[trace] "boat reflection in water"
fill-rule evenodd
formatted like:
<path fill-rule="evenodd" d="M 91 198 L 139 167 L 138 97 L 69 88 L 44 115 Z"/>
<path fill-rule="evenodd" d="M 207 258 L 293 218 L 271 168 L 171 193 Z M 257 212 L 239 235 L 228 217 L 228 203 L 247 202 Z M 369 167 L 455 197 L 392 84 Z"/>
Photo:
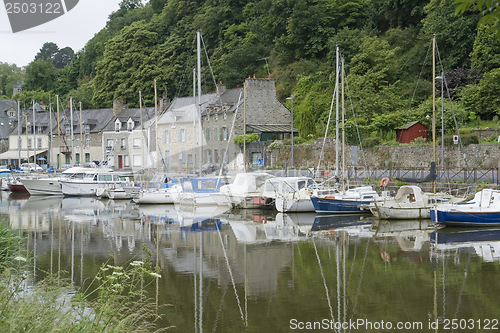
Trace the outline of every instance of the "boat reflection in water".
<path fill-rule="evenodd" d="M 332 214 L 330 215 L 320 215 L 316 216 L 311 227 L 311 231 L 317 231 L 324 230 L 341 228 L 353 226 L 372 224 L 373 219 L 371 216 L 364 214 Z"/>
<path fill-rule="evenodd" d="M 500 228 L 454 228 L 446 227 L 432 233 L 430 236 L 431 243 L 435 251 L 440 252 L 444 254 L 448 253 L 454 256 L 457 251 L 468 251 L 472 248 L 477 255 L 483 258 L 487 262 L 500 261 Z"/>

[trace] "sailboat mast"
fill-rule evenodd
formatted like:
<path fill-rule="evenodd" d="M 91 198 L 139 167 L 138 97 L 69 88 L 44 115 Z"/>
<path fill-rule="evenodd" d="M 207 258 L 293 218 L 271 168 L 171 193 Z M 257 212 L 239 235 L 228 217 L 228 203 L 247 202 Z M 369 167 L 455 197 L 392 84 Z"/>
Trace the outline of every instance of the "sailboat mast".
<path fill-rule="evenodd" d="M 344 60 L 342 57 L 341 62 L 341 74 L 342 94 L 342 98 L 341 102 L 342 110 L 342 192 L 345 193 L 346 178 L 345 173 L 345 139 L 344 116 L 345 112 L 344 101 Z"/>
<path fill-rule="evenodd" d="M 70 97 L 70 116 L 71 140 L 71 146 L 70 159 L 71 163 L 74 163 L 73 155 L 74 151 L 74 141 L 73 122 L 73 108 L 72 97 Z"/>
<path fill-rule="evenodd" d="M 159 143 L 158 123 L 158 119 L 157 100 L 157 92 L 156 79 L 154 79 L 154 85 L 155 105 L 155 139 L 156 153 L 156 168 L 158 172 L 160 167 L 159 154 L 159 146 L 158 141 Z"/>
<path fill-rule="evenodd" d="M 193 117 L 193 164 L 193 172 L 194 174 L 197 166 L 196 155 L 196 117 Z M 196 70 L 197 69 L 193 68 L 193 104 L 196 105 Z"/>
<path fill-rule="evenodd" d="M 339 136 L 339 48 L 337 45 L 336 50 L 336 88 L 335 86 L 336 94 L 336 141 L 335 139 L 336 145 L 336 161 L 335 159 L 336 167 L 336 175 L 338 178 L 339 174 L 339 144 L 338 140 Z"/>
<path fill-rule="evenodd" d="M 202 149 L 203 141 L 202 127 L 201 110 L 201 31 L 197 29 L 197 63 L 198 85 L 198 105 L 199 127 L 199 162 L 200 160 L 199 167 L 199 172 L 201 177 L 201 169 L 203 162 L 203 147 Z"/>
<path fill-rule="evenodd" d="M 433 100 L 433 108 L 432 125 L 433 147 L 433 162 L 435 165 L 436 159 L 436 138 L 435 131 L 436 125 L 435 127 L 436 122 L 435 115 L 435 77 L 436 79 L 435 72 L 436 63 L 435 60 L 435 52 L 436 38 L 434 34 L 432 42 L 433 55 L 432 58 L 432 80 L 433 92 L 432 96 Z M 434 180 L 433 183 L 433 190 L 435 194 L 436 192 L 436 180 Z"/>

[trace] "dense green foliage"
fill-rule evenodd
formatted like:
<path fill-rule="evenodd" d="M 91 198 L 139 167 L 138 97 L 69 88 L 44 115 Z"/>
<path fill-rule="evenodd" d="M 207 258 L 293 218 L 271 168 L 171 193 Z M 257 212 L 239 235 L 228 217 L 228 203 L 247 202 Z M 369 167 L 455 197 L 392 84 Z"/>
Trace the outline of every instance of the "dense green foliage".
<path fill-rule="evenodd" d="M 46 43 L 26 69 L 23 90 L 49 92 L 66 100 L 70 95 L 82 102 L 84 108 L 110 107 L 114 98 L 123 97 L 132 108 L 139 105 L 138 95 L 141 90 L 145 105 L 152 105 L 154 96 L 153 81 L 157 81 L 158 91 L 165 91 L 170 98 L 192 94 L 191 75 L 196 63 L 196 30 L 202 30 L 202 76 L 204 93 L 212 91 L 214 82 L 222 81 L 229 88 L 239 87 L 248 76 L 265 77 L 269 75 L 275 80 L 279 100 L 294 95 L 294 123 L 301 137 L 323 136 L 331 108 L 335 112 L 332 97 L 335 87 L 335 54 L 337 45 L 344 60 L 345 79 L 344 83 L 348 138 L 352 142 L 360 141 L 354 127 L 359 126 L 361 138 L 380 135 L 385 138 L 396 128 L 414 119 L 430 125 L 426 118 L 432 98 L 431 38 L 436 35 L 437 45 L 436 76 L 445 73 L 448 98 L 445 117 L 445 132 L 456 131 L 451 110 L 455 111 L 460 126 L 477 118 L 488 120 L 500 114 L 500 106 L 496 100 L 500 85 L 498 70 L 500 66 L 500 43 L 491 28 L 496 26 L 497 9 L 490 13 L 472 0 L 460 0 L 458 5 L 446 0 L 391 1 L 381 0 L 271 0 L 237 1 L 152 0 L 144 4 L 139 0 L 122 0 L 119 10 L 110 15 L 106 26 L 67 62 L 71 52 L 52 43 Z M 7 97 L 6 88 L 13 79 L 7 79 L 0 73 L 0 86 Z M 441 80 L 435 80 L 437 96 L 441 91 Z"/>

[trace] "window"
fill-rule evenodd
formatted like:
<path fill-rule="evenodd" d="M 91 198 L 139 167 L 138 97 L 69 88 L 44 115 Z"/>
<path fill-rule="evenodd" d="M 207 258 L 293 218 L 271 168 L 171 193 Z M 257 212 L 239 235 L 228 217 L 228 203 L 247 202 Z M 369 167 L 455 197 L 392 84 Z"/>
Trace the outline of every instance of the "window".
<path fill-rule="evenodd" d="M 32 148 L 32 139 L 28 139 L 28 148 Z"/>
<path fill-rule="evenodd" d="M 133 147 L 136 149 L 141 147 L 141 138 L 134 138 L 133 141 Z"/>
<path fill-rule="evenodd" d="M 133 166 L 136 167 L 140 167 L 142 164 L 142 160 L 141 155 L 133 155 Z"/>
<path fill-rule="evenodd" d="M 71 135 L 71 129 L 69 125 L 66 125 L 65 128 L 66 135 Z"/>
<path fill-rule="evenodd" d="M 126 149 L 126 140 L 127 139 L 123 138 L 121 140 L 121 149 Z"/>
<path fill-rule="evenodd" d="M 9 117 L 14 117 L 15 115 L 15 111 L 9 111 L 8 113 Z"/>
<path fill-rule="evenodd" d="M 115 132 L 119 132 L 120 131 L 121 123 L 118 119 L 115 123 Z"/>
<path fill-rule="evenodd" d="M 179 162 L 181 163 L 185 163 L 185 149 L 181 149 L 181 151 L 179 155 Z"/>
<path fill-rule="evenodd" d="M 127 123 L 127 130 L 128 132 L 132 132 L 134 125 L 134 120 L 133 122 L 130 118 L 129 121 Z"/>
<path fill-rule="evenodd" d="M 90 136 L 88 135 L 86 135 L 86 147 L 90 147 Z"/>
<path fill-rule="evenodd" d="M 37 140 L 37 146 L 38 148 L 42 148 L 42 140 L 43 139 L 39 138 Z"/>
<path fill-rule="evenodd" d="M 76 164 L 80 164 L 80 155 L 81 154 L 77 153 L 75 155 L 75 160 Z"/>
<path fill-rule="evenodd" d="M 181 142 L 182 140 L 182 129 L 179 129 L 178 132 L 178 142 Z"/>
<path fill-rule="evenodd" d="M 76 147 L 80 147 L 80 140 L 78 136 L 76 139 Z"/>
<path fill-rule="evenodd" d="M 208 150 L 208 163 L 213 163 L 212 155 L 212 151 L 210 150 Z"/>
<path fill-rule="evenodd" d="M 85 127 L 85 134 L 89 134 L 90 132 L 90 125 L 86 124 Z"/>
<path fill-rule="evenodd" d="M 218 115 L 219 114 L 215 113 L 215 121 L 219 120 L 218 119 Z"/>
<path fill-rule="evenodd" d="M 223 118 L 224 120 L 227 119 L 227 114 L 225 110 L 224 109 Z"/>
<path fill-rule="evenodd" d="M 165 131 L 167 132 L 166 141 L 167 144 L 170 144 L 171 141 L 170 136 L 170 130 Z"/>
<path fill-rule="evenodd" d="M 107 139 L 107 145 L 106 147 L 111 149 L 112 147 L 113 149 L 113 139 Z"/>
<path fill-rule="evenodd" d="M 90 153 L 85 153 L 85 162 L 90 162 Z"/>
<path fill-rule="evenodd" d="M 193 155 L 192 154 L 188 154 L 188 164 L 193 164 Z"/>
<path fill-rule="evenodd" d="M 125 167 L 129 167 L 130 165 L 130 159 L 128 155 L 125 155 L 124 158 L 124 165 Z"/>
<path fill-rule="evenodd" d="M 210 141 L 210 130 L 208 127 L 206 130 L 206 141 Z"/>
<path fill-rule="evenodd" d="M 218 128 L 214 128 L 214 132 L 213 136 L 214 140 L 217 140 L 218 138 Z"/>
<path fill-rule="evenodd" d="M 222 130 L 223 133 L 220 135 L 222 136 L 221 140 L 227 141 L 228 139 L 228 134 L 227 127 L 223 127 Z"/>

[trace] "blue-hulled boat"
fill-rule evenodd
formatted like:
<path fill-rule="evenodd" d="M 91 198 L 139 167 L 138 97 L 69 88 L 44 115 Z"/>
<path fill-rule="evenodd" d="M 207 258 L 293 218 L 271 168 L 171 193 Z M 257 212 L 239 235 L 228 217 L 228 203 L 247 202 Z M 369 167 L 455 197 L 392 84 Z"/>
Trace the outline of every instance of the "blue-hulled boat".
<path fill-rule="evenodd" d="M 327 195 L 314 195 L 310 197 L 313 204 L 314 208 L 317 213 L 363 213 L 362 206 L 367 206 L 374 201 L 378 201 L 383 199 L 378 194 L 371 186 L 364 186 L 350 189 L 343 194 Z M 370 211 L 364 211 L 368 213 Z"/>
<path fill-rule="evenodd" d="M 430 216 L 434 222 L 450 226 L 500 226 L 500 190 L 484 189 L 476 194 L 475 195 L 474 199 L 468 202 L 459 204 L 444 204 L 436 206 L 431 209 Z"/>

